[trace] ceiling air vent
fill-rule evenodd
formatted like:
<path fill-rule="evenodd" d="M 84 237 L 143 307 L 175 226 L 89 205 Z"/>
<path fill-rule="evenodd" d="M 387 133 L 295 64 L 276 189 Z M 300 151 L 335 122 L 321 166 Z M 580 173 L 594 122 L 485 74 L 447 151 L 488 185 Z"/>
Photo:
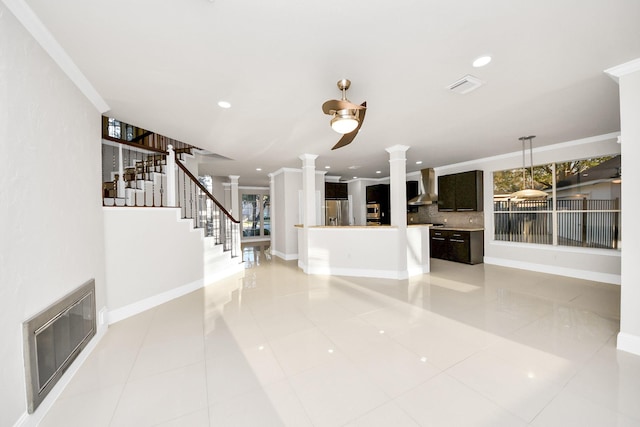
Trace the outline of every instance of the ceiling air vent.
<path fill-rule="evenodd" d="M 465 94 L 471 92 L 485 83 L 481 80 L 471 75 L 467 75 L 462 78 L 447 87 L 450 91 L 461 94 Z"/>

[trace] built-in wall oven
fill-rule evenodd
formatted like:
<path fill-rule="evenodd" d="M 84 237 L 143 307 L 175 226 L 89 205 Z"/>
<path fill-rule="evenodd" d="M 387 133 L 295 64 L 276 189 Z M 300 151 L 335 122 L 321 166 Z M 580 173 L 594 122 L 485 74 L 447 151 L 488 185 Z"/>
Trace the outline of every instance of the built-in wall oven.
<path fill-rule="evenodd" d="M 381 216 L 380 204 L 378 203 L 370 203 L 366 205 L 367 211 L 367 219 L 371 218 L 372 219 L 379 219 Z"/>
<path fill-rule="evenodd" d="M 381 211 L 381 207 L 379 203 L 368 203 L 366 206 L 367 212 L 366 217 L 367 225 L 381 225 L 382 214 Z"/>

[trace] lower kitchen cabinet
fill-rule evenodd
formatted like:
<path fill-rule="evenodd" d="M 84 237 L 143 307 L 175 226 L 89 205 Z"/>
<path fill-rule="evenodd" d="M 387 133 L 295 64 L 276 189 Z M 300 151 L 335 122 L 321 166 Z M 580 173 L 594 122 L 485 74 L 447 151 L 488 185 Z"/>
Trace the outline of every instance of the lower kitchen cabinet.
<path fill-rule="evenodd" d="M 477 264 L 483 262 L 484 248 L 484 231 L 480 230 L 466 230 L 444 229 L 432 228 L 430 231 L 430 245 L 431 257 L 441 259 L 470 264 Z"/>

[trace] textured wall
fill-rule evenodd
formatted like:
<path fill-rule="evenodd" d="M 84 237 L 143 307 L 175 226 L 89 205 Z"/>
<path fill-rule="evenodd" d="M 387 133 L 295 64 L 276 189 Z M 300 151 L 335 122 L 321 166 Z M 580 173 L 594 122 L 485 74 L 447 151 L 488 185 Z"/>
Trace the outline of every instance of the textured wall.
<path fill-rule="evenodd" d="M 94 276 L 96 281 L 98 310 L 105 305 L 104 278 L 103 218 L 100 195 L 101 168 L 100 130 L 102 117 L 8 10 L 0 2 L 0 155 L 0 343 L 0 426 L 13 426 L 26 411 L 25 381 L 23 368 L 21 323 Z"/>
<path fill-rule="evenodd" d="M 204 276 L 204 246 L 202 230 L 193 230 L 191 221 L 177 219 L 181 216 L 180 209 L 134 208 L 105 208 L 104 219 L 106 261 L 107 297 L 109 311 L 117 310 L 180 287 L 202 281 Z"/>

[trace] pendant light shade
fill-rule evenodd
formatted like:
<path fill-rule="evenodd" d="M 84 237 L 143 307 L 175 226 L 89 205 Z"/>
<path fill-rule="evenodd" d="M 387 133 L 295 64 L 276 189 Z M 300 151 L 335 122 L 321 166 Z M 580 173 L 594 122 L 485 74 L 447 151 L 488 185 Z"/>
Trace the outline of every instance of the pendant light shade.
<path fill-rule="evenodd" d="M 536 200 L 545 199 L 549 196 L 545 191 L 537 190 L 534 187 L 533 161 L 532 154 L 532 139 L 536 137 L 534 136 L 519 137 L 522 144 L 523 160 L 523 165 L 522 169 L 523 177 L 522 181 L 523 189 L 513 193 L 510 196 L 511 199 L 526 200 Z M 530 157 L 530 188 L 526 188 L 526 180 L 525 141 L 529 141 Z"/>

